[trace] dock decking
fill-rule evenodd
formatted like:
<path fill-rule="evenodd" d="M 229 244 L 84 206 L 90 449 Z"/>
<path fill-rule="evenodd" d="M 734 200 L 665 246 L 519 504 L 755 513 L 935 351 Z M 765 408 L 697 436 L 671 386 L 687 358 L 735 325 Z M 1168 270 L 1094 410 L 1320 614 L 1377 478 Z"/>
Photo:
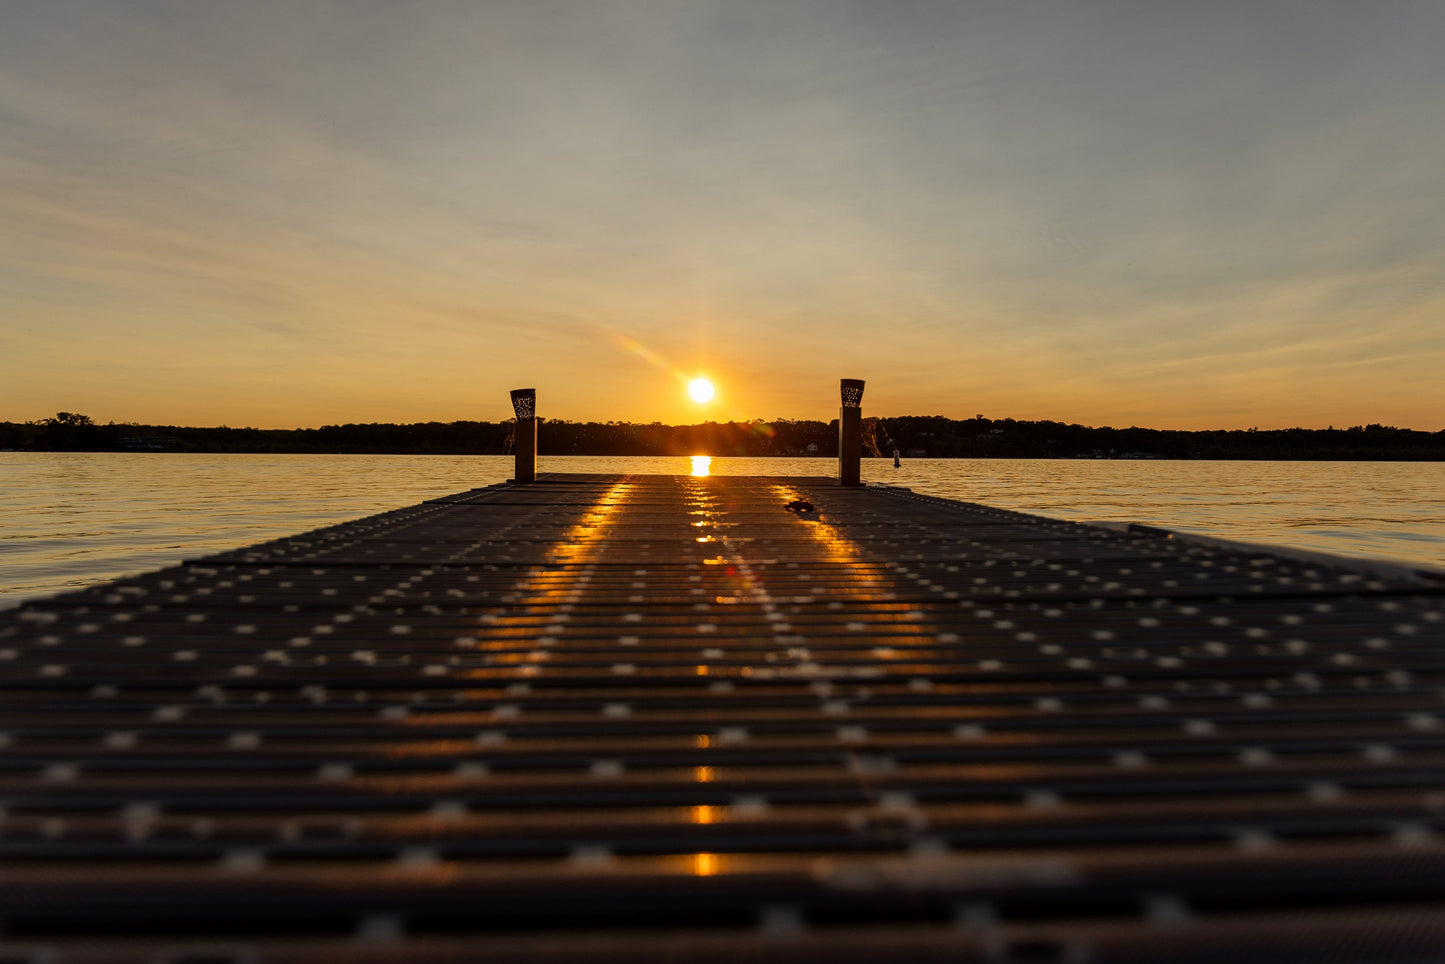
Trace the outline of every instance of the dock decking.
<path fill-rule="evenodd" d="M 820 478 L 542 476 L 536 485 L 485 488 L 0 612 L 0 961 L 523 961 L 947 960 L 993 962 L 1439 960 L 1445 937 L 1445 583 L 1436 577 L 1067 523 L 878 487 L 850 489 Z"/>

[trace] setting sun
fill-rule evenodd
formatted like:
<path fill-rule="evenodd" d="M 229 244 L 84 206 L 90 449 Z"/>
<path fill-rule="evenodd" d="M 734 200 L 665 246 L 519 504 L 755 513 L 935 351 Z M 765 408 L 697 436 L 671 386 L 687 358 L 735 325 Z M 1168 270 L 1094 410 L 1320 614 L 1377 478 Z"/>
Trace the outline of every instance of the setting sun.
<path fill-rule="evenodd" d="M 715 389 L 712 383 L 706 378 L 698 377 L 689 382 L 688 391 L 692 400 L 700 404 L 710 402 L 715 396 Z"/>

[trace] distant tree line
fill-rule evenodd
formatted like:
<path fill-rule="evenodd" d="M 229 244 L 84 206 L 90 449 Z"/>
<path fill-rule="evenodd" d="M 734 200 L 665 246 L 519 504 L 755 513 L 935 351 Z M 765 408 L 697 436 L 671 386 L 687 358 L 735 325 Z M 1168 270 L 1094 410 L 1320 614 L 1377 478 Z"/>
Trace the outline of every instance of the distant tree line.
<path fill-rule="evenodd" d="M 868 420 L 864 430 L 866 447 L 887 455 L 887 439 L 910 457 L 1254 459 L 1277 460 L 1445 460 L 1445 430 L 1433 433 L 1373 424 L 1324 429 L 1186 431 L 1085 426 L 1051 421 L 994 420 L 981 416 L 960 420 L 931 415 Z M 154 451 L 271 453 L 424 454 L 507 454 L 511 449 L 512 423 L 467 421 L 402 424 L 368 423 L 288 430 L 220 427 L 201 428 L 120 423 L 98 424 L 83 414 L 62 412 L 51 418 L 22 423 L 0 422 L 0 449 L 34 451 Z M 539 434 L 542 455 L 597 455 L 836 456 L 837 421 L 779 420 L 685 425 L 544 421 Z"/>

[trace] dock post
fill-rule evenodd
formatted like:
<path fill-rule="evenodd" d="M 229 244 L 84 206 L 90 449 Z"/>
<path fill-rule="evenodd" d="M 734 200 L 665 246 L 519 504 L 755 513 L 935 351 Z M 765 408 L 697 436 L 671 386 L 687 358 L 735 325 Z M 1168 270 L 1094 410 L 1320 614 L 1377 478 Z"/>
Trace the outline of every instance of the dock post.
<path fill-rule="evenodd" d="M 865 384 L 864 379 L 840 379 L 841 403 L 839 421 L 839 481 L 841 486 L 861 486 L 861 402 Z"/>
<path fill-rule="evenodd" d="M 512 390 L 510 394 L 516 418 L 514 450 L 515 454 L 514 482 L 518 484 L 530 484 L 536 481 L 537 440 L 536 389 L 528 388 Z"/>

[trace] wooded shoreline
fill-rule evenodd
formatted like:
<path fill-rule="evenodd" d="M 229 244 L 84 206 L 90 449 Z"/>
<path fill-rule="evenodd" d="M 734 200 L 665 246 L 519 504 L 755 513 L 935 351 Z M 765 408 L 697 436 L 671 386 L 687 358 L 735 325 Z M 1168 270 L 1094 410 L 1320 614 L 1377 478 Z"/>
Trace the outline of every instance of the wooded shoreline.
<path fill-rule="evenodd" d="M 1190 431 L 1086 426 L 1049 421 L 977 418 L 957 420 L 938 415 L 871 419 L 865 425 L 865 456 L 875 446 L 882 455 L 890 438 L 906 457 L 979 458 L 1095 458 L 1445 461 L 1445 429 L 1434 433 L 1373 424 L 1336 429 L 1226 430 Z M 24 451 L 162 451 L 212 453 L 286 453 L 500 455 L 508 453 L 514 423 L 476 421 L 348 424 L 309 429 L 275 429 L 167 426 L 126 423 L 97 424 L 82 414 L 60 413 L 54 418 L 22 423 L 0 421 L 0 449 Z M 837 421 L 775 419 L 770 421 L 707 423 L 692 425 L 543 421 L 539 449 L 542 455 L 641 456 L 706 454 L 745 457 L 837 455 Z"/>

